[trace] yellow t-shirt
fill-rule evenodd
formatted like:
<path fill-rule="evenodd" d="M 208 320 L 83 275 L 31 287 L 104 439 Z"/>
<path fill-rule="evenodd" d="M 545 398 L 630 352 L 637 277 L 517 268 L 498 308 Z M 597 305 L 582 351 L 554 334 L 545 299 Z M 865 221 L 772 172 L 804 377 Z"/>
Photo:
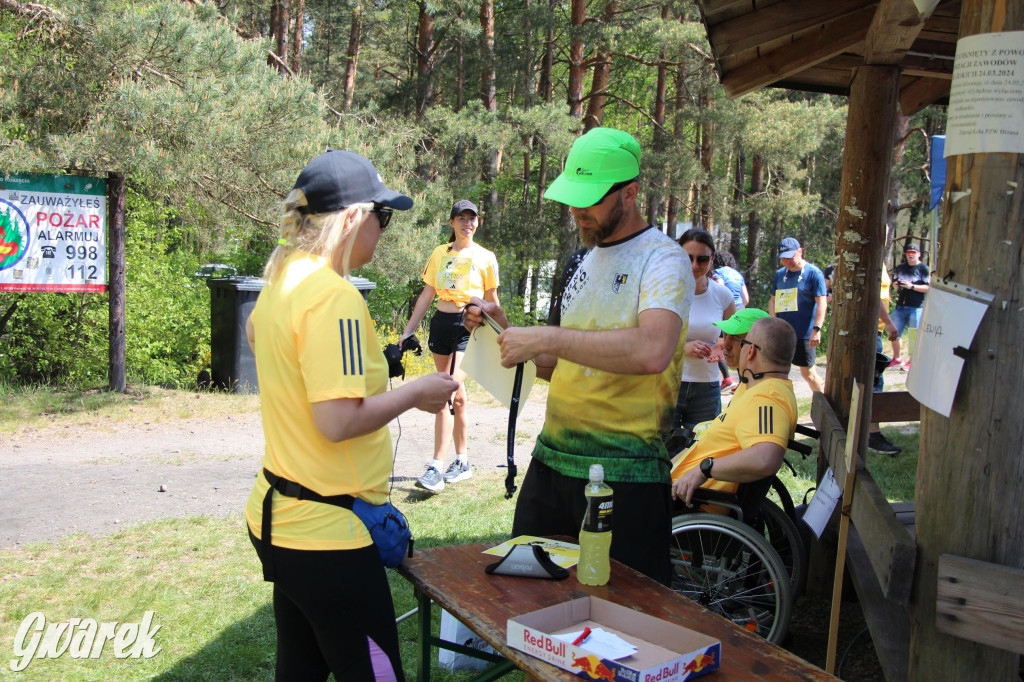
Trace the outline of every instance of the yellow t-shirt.
<path fill-rule="evenodd" d="M 676 480 L 707 457 L 719 458 L 726 457 L 761 442 L 769 442 L 778 444 L 785 448 L 794 434 L 797 417 L 797 406 L 792 384 L 788 379 L 771 378 L 735 394 L 727 410 L 714 419 L 696 444 L 677 462 L 672 471 L 672 481 Z M 738 484 L 710 479 L 701 487 L 735 493 Z"/>
<path fill-rule="evenodd" d="M 262 467 L 325 496 L 349 494 L 379 505 L 386 499 L 392 466 L 391 439 L 387 426 L 348 441 L 333 444 L 322 436 L 313 422 L 311 403 L 341 398 L 358 399 L 383 393 L 387 387 L 388 370 L 365 303 L 359 291 L 330 267 L 327 260 L 300 251 L 290 256 L 281 273 L 262 290 L 251 315 L 255 331 L 255 353 L 261 396 L 262 417 L 266 446 Z M 304 501 L 274 493 L 272 542 L 279 547 L 310 550 L 352 549 L 368 546 L 372 541 L 363 523 L 349 510 L 323 503 Z M 248 525 L 256 537 L 262 537 L 262 503 L 269 486 L 261 471 L 256 480 L 245 509 Z"/>
<path fill-rule="evenodd" d="M 485 291 L 498 288 L 498 267 L 495 255 L 490 251 L 475 243 L 469 247 L 458 252 L 451 243 L 436 247 L 429 258 L 422 275 L 422 280 L 428 285 L 434 288 L 438 297 L 443 300 L 455 303 L 461 307 L 468 303 L 471 297 L 484 298 Z"/>

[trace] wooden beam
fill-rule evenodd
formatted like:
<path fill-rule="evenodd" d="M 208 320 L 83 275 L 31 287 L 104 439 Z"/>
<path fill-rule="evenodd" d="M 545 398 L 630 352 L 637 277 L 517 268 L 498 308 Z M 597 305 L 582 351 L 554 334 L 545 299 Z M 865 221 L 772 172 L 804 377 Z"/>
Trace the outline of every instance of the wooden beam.
<path fill-rule="evenodd" d="M 868 34 L 865 55 L 865 63 L 874 65 L 899 64 L 923 27 L 927 16 L 920 14 L 912 0 L 881 0 Z"/>
<path fill-rule="evenodd" d="M 933 78 L 917 78 L 901 87 L 899 98 L 901 111 L 904 116 L 910 116 L 937 101 L 949 95 L 950 87 L 950 81 Z"/>
<path fill-rule="evenodd" d="M 857 471 L 850 516 L 864 546 L 866 555 L 872 569 L 872 575 L 884 597 L 899 606 L 906 607 L 909 603 L 916 561 L 916 544 L 871 475 L 858 459 Z M 815 393 L 812 399 L 812 420 L 820 433 L 819 448 L 822 457 L 826 458 L 836 480 L 843 480 L 846 475 L 845 452 L 848 435 L 823 394 Z"/>
<path fill-rule="evenodd" d="M 908 391 L 893 391 L 891 392 L 874 393 L 870 421 L 874 423 L 889 422 L 920 421 L 921 405 Z"/>
<path fill-rule="evenodd" d="M 936 621 L 936 628 L 942 632 L 1010 651 L 1024 654 L 1024 570 L 951 555 L 943 554 L 939 558 Z"/>
<path fill-rule="evenodd" d="M 806 29 L 842 18 L 869 6 L 877 6 L 877 0 L 832 0 L 826 3 L 819 0 L 788 0 L 708 27 L 708 38 L 719 59 L 730 54 L 752 48 L 782 37 L 792 35 Z"/>
<path fill-rule="evenodd" d="M 743 66 L 723 75 L 722 84 L 728 97 L 733 98 L 738 97 L 785 78 L 840 54 L 865 38 L 875 10 L 869 7 L 826 24 L 819 30 L 802 36 L 784 48 L 777 49 Z"/>

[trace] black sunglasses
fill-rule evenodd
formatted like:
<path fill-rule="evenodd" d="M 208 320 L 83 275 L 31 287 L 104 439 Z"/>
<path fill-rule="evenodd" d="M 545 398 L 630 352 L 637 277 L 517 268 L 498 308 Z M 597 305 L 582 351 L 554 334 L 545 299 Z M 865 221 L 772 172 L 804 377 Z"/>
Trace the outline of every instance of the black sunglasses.
<path fill-rule="evenodd" d="M 691 264 L 695 262 L 701 265 L 705 265 L 711 260 L 711 256 L 705 255 L 695 256 L 691 254 L 688 254 L 690 259 Z"/>
<path fill-rule="evenodd" d="M 610 196 L 636 181 L 636 179 L 630 179 L 632 180 L 618 182 L 612 185 L 606 193 L 596 202 L 590 206 L 586 207 L 587 208 L 600 205 Z"/>
<path fill-rule="evenodd" d="M 745 345 L 750 345 L 757 349 L 758 351 L 762 350 L 760 346 L 744 338 L 739 342 L 741 349 Z"/>
<path fill-rule="evenodd" d="M 387 208 L 379 204 L 375 203 L 370 211 L 378 215 L 379 227 L 381 231 L 385 230 L 389 223 L 394 213 L 393 209 Z"/>

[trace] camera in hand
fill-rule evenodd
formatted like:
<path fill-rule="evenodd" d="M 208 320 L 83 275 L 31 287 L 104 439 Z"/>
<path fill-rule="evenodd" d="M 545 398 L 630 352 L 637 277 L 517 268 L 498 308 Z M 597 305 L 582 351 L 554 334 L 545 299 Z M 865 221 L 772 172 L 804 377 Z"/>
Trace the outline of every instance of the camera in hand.
<path fill-rule="evenodd" d="M 400 377 L 404 379 L 405 373 L 404 367 L 402 363 L 402 357 L 405 351 L 409 351 L 414 352 L 417 356 L 422 355 L 422 348 L 420 343 L 414 335 L 405 339 L 400 347 L 396 344 L 387 344 L 383 352 L 388 363 L 389 375 L 390 378 Z"/>

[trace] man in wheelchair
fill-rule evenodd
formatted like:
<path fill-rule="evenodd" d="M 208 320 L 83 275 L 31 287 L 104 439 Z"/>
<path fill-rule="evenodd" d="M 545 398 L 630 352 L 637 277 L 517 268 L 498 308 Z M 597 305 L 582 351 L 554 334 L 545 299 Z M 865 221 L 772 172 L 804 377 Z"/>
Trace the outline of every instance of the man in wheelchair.
<path fill-rule="evenodd" d="M 737 363 L 742 383 L 726 411 L 710 422 L 697 443 L 679 455 L 673 466 L 672 496 L 688 506 L 699 488 L 735 493 L 740 483 L 757 483 L 744 489 L 741 500 L 728 503 L 743 516 L 745 507 L 760 506 L 771 477 L 778 471 L 796 426 L 797 404 L 788 375 L 796 341 L 792 327 L 780 318 L 764 317 L 738 325 L 721 324 L 726 334 L 726 359 Z M 794 598 L 785 561 L 759 531 L 746 525 L 742 520 L 717 513 L 694 512 L 675 518 L 669 550 L 673 569 L 672 589 L 777 644 L 785 636 Z M 724 511 L 718 500 L 701 499 L 707 511 Z"/>
<path fill-rule="evenodd" d="M 690 504 L 694 491 L 702 487 L 734 493 L 738 483 L 757 481 L 774 475 L 781 467 L 788 442 L 793 437 L 797 418 L 797 407 L 792 385 L 788 377 L 796 340 L 791 326 L 777 318 L 766 317 L 754 321 L 745 337 L 737 341 L 738 351 L 732 356 L 737 359 L 742 385 L 726 410 L 709 425 L 695 445 L 681 454 L 672 471 L 672 493 L 674 498 Z"/>

